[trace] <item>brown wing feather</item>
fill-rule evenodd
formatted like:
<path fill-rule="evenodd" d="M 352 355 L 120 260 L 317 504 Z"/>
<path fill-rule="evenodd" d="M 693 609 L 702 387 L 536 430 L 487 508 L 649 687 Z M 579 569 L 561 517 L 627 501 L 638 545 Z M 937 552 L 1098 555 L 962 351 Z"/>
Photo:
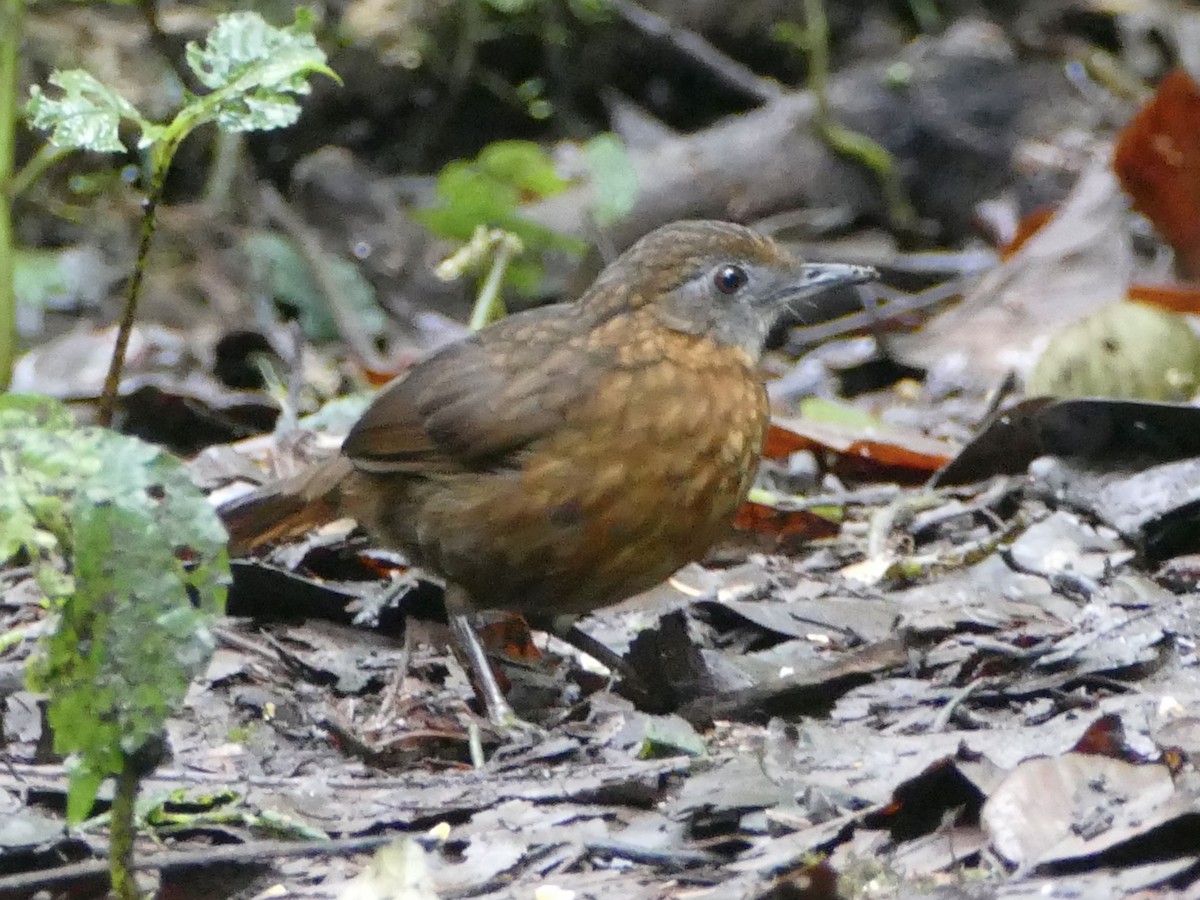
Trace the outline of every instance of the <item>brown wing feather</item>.
<path fill-rule="evenodd" d="M 592 391 L 586 372 L 600 370 L 592 356 L 600 351 L 586 343 L 586 330 L 571 322 L 580 312 L 576 306 L 555 306 L 514 315 L 499 324 L 437 353 L 383 390 L 352 429 L 343 445 L 343 453 L 361 470 L 375 472 L 421 472 L 458 471 L 504 467 L 507 459 L 554 429 L 561 422 L 566 409 Z"/>

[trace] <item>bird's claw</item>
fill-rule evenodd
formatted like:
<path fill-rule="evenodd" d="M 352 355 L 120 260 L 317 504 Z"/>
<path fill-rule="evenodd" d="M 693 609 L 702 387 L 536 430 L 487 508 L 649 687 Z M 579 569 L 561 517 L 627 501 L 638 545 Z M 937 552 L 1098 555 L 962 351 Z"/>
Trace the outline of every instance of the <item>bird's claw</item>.
<path fill-rule="evenodd" d="M 515 712 L 510 709 L 496 717 L 491 719 L 492 726 L 505 737 L 512 739 L 543 740 L 548 734 L 546 729 L 536 724 L 520 718 Z"/>

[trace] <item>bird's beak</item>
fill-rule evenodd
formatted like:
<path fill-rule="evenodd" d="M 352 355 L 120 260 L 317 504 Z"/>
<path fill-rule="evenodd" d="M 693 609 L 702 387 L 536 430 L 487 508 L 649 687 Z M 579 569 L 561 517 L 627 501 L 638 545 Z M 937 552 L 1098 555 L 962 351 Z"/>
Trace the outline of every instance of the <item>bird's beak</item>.
<path fill-rule="evenodd" d="M 836 286 L 861 284 L 876 280 L 879 276 L 878 271 L 872 267 L 845 264 L 827 263 L 802 264 L 799 268 L 798 277 L 793 284 L 793 298 L 804 297 Z"/>
<path fill-rule="evenodd" d="M 878 279 L 878 271 L 872 267 L 835 263 L 808 263 L 799 265 L 788 273 L 785 280 L 767 299 L 767 308 L 775 310 L 788 310 L 797 315 L 801 306 L 811 307 L 813 297 L 832 288 L 862 284 Z"/>

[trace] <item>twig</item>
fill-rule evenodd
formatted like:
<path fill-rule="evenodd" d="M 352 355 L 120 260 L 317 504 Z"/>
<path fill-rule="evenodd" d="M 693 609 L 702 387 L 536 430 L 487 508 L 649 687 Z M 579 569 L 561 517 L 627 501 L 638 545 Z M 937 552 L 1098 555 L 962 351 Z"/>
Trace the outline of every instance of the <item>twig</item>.
<path fill-rule="evenodd" d="M 460 279 L 469 271 L 488 261 L 489 270 L 475 300 L 469 325 L 470 331 L 478 331 L 489 324 L 502 318 L 506 313 L 502 292 L 504 278 L 511 260 L 524 251 L 523 243 L 516 235 L 498 228 L 489 228 L 479 225 L 469 240 L 436 267 L 435 274 L 441 281 L 450 282 Z"/>
<path fill-rule="evenodd" d="M 385 371 L 389 366 L 377 352 L 370 336 L 363 331 L 353 308 L 345 302 L 342 289 L 338 286 L 327 262 L 327 254 L 322 246 L 318 235 L 297 215 L 273 186 L 263 183 L 261 190 L 263 206 L 269 218 L 294 241 L 319 291 L 327 304 L 341 334 L 365 366 L 377 371 Z"/>
<path fill-rule="evenodd" d="M 396 835 L 375 835 L 365 837 L 308 843 L 281 841 L 267 841 L 207 848 L 195 851 L 159 853 L 135 860 L 135 869 L 142 871 L 154 870 L 168 872 L 233 864 L 259 864 L 272 859 L 292 857 L 320 857 L 372 851 L 393 841 Z M 104 876 L 108 871 L 108 861 L 94 860 L 44 870 L 0 877 L 0 895 L 21 891 L 32 892 L 68 882 Z"/>
<path fill-rule="evenodd" d="M 162 197 L 166 175 L 165 167 L 152 172 L 150 192 L 145 200 L 137 255 L 126 293 L 125 303 L 115 342 L 113 353 L 105 380 L 98 419 L 98 423 L 103 427 L 111 426 L 119 391 L 120 380 L 130 337 L 135 321 L 151 244 L 156 228 L 157 210 Z"/>
<path fill-rule="evenodd" d="M 469 325 L 471 331 L 477 331 L 506 315 L 501 289 L 505 274 L 514 255 L 521 251 L 521 243 L 506 234 L 496 244 L 491 265 L 476 300 Z"/>
<path fill-rule="evenodd" d="M 997 414 L 1007 399 L 1018 391 L 1020 386 L 1019 380 L 1015 370 L 1010 369 L 1005 374 L 1000 383 L 996 386 L 987 402 L 985 412 L 979 418 L 979 424 L 989 422 L 993 416 Z"/>
<path fill-rule="evenodd" d="M 111 808 L 109 828 L 110 856 L 109 864 L 112 893 L 121 900 L 138 900 L 139 894 L 134 877 L 135 806 L 138 790 L 139 780 L 132 760 L 126 754 L 121 772 L 117 775 Z"/>
<path fill-rule="evenodd" d="M 47 170 L 72 151 L 56 146 L 50 143 L 44 143 L 36 152 L 13 176 L 8 185 L 10 199 L 14 199 L 25 193 L 32 185 L 36 183 Z"/>
<path fill-rule="evenodd" d="M 991 680 L 984 678 L 976 678 L 967 684 L 949 698 L 929 727 L 929 733 L 940 733 L 947 729 L 956 711 L 970 696 L 988 684 Z"/>
<path fill-rule="evenodd" d="M 706 68 L 726 84 L 761 102 L 768 102 L 781 96 L 784 92 L 778 84 L 757 74 L 749 68 L 725 54 L 699 34 L 684 28 L 630 0 L 608 0 L 608 6 L 629 24 L 646 35 L 666 42 L 683 55 Z"/>
<path fill-rule="evenodd" d="M 789 346 L 801 346 L 823 342 L 831 338 L 861 330 L 874 331 L 882 322 L 935 306 L 965 291 L 973 279 L 965 278 L 956 278 L 914 294 L 901 294 L 883 304 L 869 307 L 862 311 L 846 315 L 829 321 L 807 326 L 797 326 L 789 331 Z"/>
<path fill-rule="evenodd" d="M 181 65 L 181 47 L 177 46 L 170 36 L 162 29 L 158 13 L 158 0 L 138 0 L 136 5 L 149 32 L 149 42 L 170 68 L 181 85 L 193 90 L 199 89 L 200 85 L 186 66 Z"/>
<path fill-rule="evenodd" d="M 916 234 L 920 223 L 915 211 L 908 199 L 892 155 L 881 145 L 866 135 L 852 130 L 838 122 L 831 112 L 827 92 L 830 71 L 829 48 L 829 29 L 823 0 L 804 0 L 810 87 L 816 99 L 817 107 L 814 121 L 819 133 L 834 152 L 867 167 L 880 182 L 892 226 L 902 234 Z"/>

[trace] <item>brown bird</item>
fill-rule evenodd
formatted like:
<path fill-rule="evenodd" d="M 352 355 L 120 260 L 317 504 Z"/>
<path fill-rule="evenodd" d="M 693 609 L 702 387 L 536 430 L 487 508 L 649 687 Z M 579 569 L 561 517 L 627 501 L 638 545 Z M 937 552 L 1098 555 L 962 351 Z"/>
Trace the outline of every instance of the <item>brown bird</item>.
<path fill-rule="evenodd" d="M 770 239 L 739 225 L 714 221 L 686 221 L 664 226 L 642 238 L 604 270 L 578 301 L 515 314 L 433 355 L 384 388 L 350 431 L 339 457 L 293 479 L 270 485 L 222 510 L 235 553 L 344 515 L 355 518 L 376 542 L 403 551 L 412 563 L 445 578 L 447 611 L 483 691 L 488 714 L 497 724 L 515 721 L 466 616 L 479 607 L 515 611 L 560 624 L 645 590 L 701 556 L 724 534 L 753 481 L 768 422 L 767 396 L 755 368 L 770 330 L 785 315 L 805 317 L 801 302 L 834 285 L 866 283 L 876 272 L 860 266 L 799 263 Z"/>

